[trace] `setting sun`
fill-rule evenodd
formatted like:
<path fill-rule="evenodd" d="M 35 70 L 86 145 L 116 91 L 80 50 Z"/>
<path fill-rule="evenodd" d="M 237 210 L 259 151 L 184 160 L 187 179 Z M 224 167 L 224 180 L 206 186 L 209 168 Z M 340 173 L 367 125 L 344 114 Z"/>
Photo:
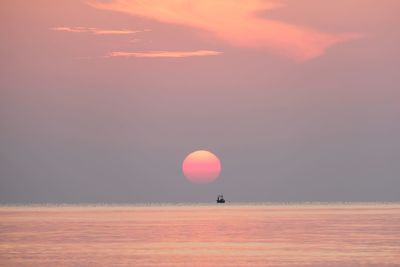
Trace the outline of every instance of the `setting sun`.
<path fill-rule="evenodd" d="M 191 182 L 196 183 L 208 183 L 212 182 L 217 179 L 220 174 L 221 170 L 221 164 L 219 158 L 211 152 L 203 150 L 199 150 L 194 152 L 193 152 L 187 156 L 184 160 L 182 165 L 182 169 L 183 173 L 187 179 Z"/>

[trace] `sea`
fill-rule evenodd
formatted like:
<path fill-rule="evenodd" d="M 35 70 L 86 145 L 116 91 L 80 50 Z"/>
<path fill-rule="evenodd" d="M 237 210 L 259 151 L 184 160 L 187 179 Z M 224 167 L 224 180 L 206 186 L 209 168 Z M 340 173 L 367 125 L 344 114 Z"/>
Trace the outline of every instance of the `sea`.
<path fill-rule="evenodd" d="M 400 266 L 400 203 L 267 203 L 183 204 L 153 203 L 136 205 L 12 205 L 0 206 L 0 266 L 137 266 L 142 267 L 151 266 L 280 266 L 319 266 L 351 267 L 362 266 Z"/>

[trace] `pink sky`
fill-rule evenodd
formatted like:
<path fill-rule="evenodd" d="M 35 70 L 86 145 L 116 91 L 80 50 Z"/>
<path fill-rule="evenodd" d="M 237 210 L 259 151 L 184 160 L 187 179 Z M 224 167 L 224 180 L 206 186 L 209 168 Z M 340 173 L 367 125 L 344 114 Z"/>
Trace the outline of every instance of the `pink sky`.
<path fill-rule="evenodd" d="M 271 200 L 328 200 L 398 199 L 400 144 L 398 140 L 400 109 L 399 51 L 400 0 L 349 0 L 331 1 L 309 0 L 190 1 L 178 0 L 112 0 L 108 1 L 54 0 L 5 0 L 0 2 L 0 84 L 0 144 L 2 148 L 0 166 L 0 202 L 75 200 L 146 201 L 150 193 L 160 200 L 202 200 L 205 195 L 211 199 L 228 188 L 236 199 L 247 200 L 253 197 L 266 196 Z M 186 154 L 199 149 L 214 151 L 224 164 L 224 173 L 202 193 L 187 183 L 181 173 L 181 164 Z"/>

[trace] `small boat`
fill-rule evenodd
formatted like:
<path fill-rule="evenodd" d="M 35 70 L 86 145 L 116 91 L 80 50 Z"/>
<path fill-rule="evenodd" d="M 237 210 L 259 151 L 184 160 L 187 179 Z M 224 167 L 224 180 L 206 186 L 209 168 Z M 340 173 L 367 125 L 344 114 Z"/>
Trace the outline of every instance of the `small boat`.
<path fill-rule="evenodd" d="M 224 199 L 222 194 L 220 195 L 218 195 L 216 202 L 219 203 L 225 203 L 225 199 Z"/>

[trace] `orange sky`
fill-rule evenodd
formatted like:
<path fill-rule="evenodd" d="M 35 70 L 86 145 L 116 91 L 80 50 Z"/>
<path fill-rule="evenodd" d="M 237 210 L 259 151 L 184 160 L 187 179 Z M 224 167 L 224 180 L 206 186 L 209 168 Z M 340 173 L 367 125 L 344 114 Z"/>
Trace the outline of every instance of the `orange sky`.
<path fill-rule="evenodd" d="M 327 33 L 316 30 L 311 26 L 297 25 L 274 19 L 268 19 L 268 11 L 285 7 L 284 1 L 270 1 L 260 0 L 240 1 L 224 0 L 220 1 L 206 0 L 201 1 L 175 0 L 154 0 L 146 1 L 124 0 L 117 0 L 104 3 L 96 1 L 91 2 L 91 6 L 101 9 L 117 11 L 158 21 L 192 27 L 205 31 L 224 42 L 234 46 L 250 48 L 263 48 L 296 59 L 305 60 L 320 56 L 330 47 L 336 44 L 353 40 L 363 37 L 363 33 L 351 32 Z M 263 11 L 266 15 L 262 16 Z"/>

